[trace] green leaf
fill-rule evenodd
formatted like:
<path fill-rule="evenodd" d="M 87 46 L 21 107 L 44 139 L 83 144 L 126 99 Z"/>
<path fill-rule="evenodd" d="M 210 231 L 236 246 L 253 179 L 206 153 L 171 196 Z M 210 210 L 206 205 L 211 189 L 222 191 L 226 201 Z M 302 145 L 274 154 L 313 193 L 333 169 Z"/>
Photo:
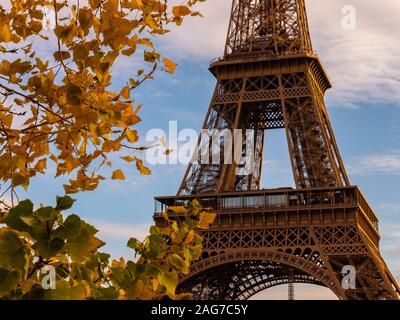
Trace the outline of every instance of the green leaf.
<path fill-rule="evenodd" d="M 155 257 L 161 258 L 165 255 L 166 251 L 166 245 L 165 241 L 162 237 L 161 235 L 151 235 L 147 237 L 146 241 L 146 245 L 148 252 L 149 256 L 154 258 Z"/>
<path fill-rule="evenodd" d="M 165 286 L 167 294 L 170 298 L 173 298 L 174 297 L 176 288 L 178 284 L 178 274 L 175 272 L 163 272 L 158 278 L 159 282 L 164 286 Z"/>
<path fill-rule="evenodd" d="M 71 208 L 75 200 L 76 199 L 73 199 L 69 196 L 65 196 L 61 197 L 57 196 L 57 204 L 55 209 L 61 211 L 66 210 Z"/>
<path fill-rule="evenodd" d="M 51 233 L 51 237 L 54 238 L 67 239 L 75 236 L 78 235 L 81 229 L 81 219 L 76 215 L 71 215 L 67 217 L 67 218 L 62 225 L 61 225 L 55 230 Z"/>
<path fill-rule="evenodd" d="M 157 278 L 163 271 L 161 267 L 157 262 L 153 261 L 147 263 L 144 270 L 146 277 L 155 278 Z"/>
<path fill-rule="evenodd" d="M 53 239 L 46 239 L 37 241 L 32 247 L 34 249 L 38 251 L 39 255 L 43 257 L 45 259 L 49 259 L 59 253 L 62 249 L 64 245 L 64 240 L 57 238 Z"/>
<path fill-rule="evenodd" d="M 18 285 L 22 278 L 22 274 L 21 271 L 17 270 L 8 270 L 1 268 L 0 269 L 0 297 L 5 295 L 11 291 L 17 288 Z"/>
<path fill-rule="evenodd" d="M 189 272 L 189 267 L 188 263 L 177 254 L 172 254 L 168 256 L 168 261 L 176 270 L 177 271 L 186 274 Z"/>
<path fill-rule="evenodd" d="M 194 246 L 193 246 L 190 251 L 192 258 L 192 260 L 198 260 L 200 258 L 202 251 L 202 244 L 198 244 Z"/>
<path fill-rule="evenodd" d="M 27 263 L 26 249 L 22 240 L 18 236 L 16 232 L 7 228 L 0 228 L 0 268 L 11 270 L 15 269 L 23 271 L 25 270 Z"/>
<path fill-rule="evenodd" d="M 77 263 L 72 263 L 71 272 L 71 279 L 75 281 L 80 281 L 78 282 L 86 281 L 90 283 L 93 280 L 91 276 L 91 270 L 87 268 L 81 264 Z"/>
<path fill-rule="evenodd" d="M 40 222 L 45 223 L 52 220 L 55 220 L 58 214 L 56 210 L 52 207 L 48 206 L 49 207 L 43 207 L 36 210 L 34 214 L 37 216 L 40 221 Z"/>
<path fill-rule="evenodd" d="M 91 288 L 91 297 L 97 300 L 117 300 L 119 296 L 119 293 L 116 287 L 111 286 L 109 287 L 104 287 L 106 288 L 100 287 Z"/>
<path fill-rule="evenodd" d="M 142 251 L 143 247 L 142 243 L 138 240 L 135 238 L 130 238 L 127 243 L 127 246 L 132 249 L 138 252 Z"/>
<path fill-rule="evenodd" d="M 129 272 L 126 268 L 112 268 L 112 273 L 111 277 L 117 286 L 124 289 L 130 287 L 132 283 L 132 279 Z"/>
<path fill-rule="evenodd" d="M 81 220 L 81 225 L 80 232 L 76 235 L 68 238 L 65 248 L 74 261 L 79 262 L 83 261 L 89 255 L 94 252 L 100 247 L 104 245 L 104 242 L 103 242 L 94 236 L 98 231 L 92 226 L 88 224 Z"/>
<path fill-rule="evenodd" d="M 15 207 L 11 209 L 10 210 L 7 216 L 4 221 L 6 225 L 19 231 L 28 232 L 29 232 L 33 229 L 20 218 L 23 217 L 28 217 L 32 215 L 33 211 L 33 203 L 29 200 L 25 200 L 20 202 L 19 203 L 16 207 Z"/>
<path fill-rule="evenodd" d="M 86 297 L 86 288 L 84 284 L 79 284 L 71 287 L 68 281 L 62 280 L 56 281 L 56 289 L 52 290 L 45 290 L 44 295 L 44 300 L 84 300 Z"/>

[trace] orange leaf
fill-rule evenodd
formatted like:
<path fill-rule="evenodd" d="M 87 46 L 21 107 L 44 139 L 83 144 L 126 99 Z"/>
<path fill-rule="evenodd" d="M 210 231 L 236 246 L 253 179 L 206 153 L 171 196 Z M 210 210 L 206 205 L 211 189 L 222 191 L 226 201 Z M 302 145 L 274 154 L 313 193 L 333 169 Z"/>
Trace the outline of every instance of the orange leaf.
<path fill-rule="evenodd" d="M 130 97 L 130 88 L 127 86 L 126 86 L 121 90 L 120 95 L 121 97 L 125 99 L 129 99 Z"/>
<path fill-rule="evenodd" d="M 138 141 L 139 138 L 136 130 L 133 130 L 133 131 L 128 128 L 126 128 L 125 134 L 129 142 L 133 143 Z"/>
<path fill-rule="evenodd" d="M 125 180 L 125 176 L 123 172 L 122 171 L 118 169 L 119 170 L 114 171 L 112 175 L 112 179 L 115 180 Z"/>
<path fill-rule="evenodd" d="M 0 42 L 7 42 L 11 41 L 12 37 L 11 31 L 10 30 L 10 26 L 6 23 L 0 27 Z"/>
<path fill-rule="evenodd" d="M 181 5 L 182 6 L 174 6 L 172 9 L 172 13 L 175 15 L 173 16 L 179 17 L 189 15 L 191 12 L 189 8 Z"/>
<path fill-rule="evenodd" d="M 144 175 L 149 175 L 151 174 L 151 170 L 149 168 L 145 167 L 142 160 L 137 160 L 136 163 L 137 168 L 140 173 Z"/>
<path fill-rule="evenodd" d="M 42 159 L 40 160 L 39 160 L 35 166 L 35 169 L 40 172 L 44 172 L 42 171 L 47 168 L 47 159 Z"/>
<path fill-rule="evenodd" d="M 166 58 L 163 59 L 163 60 L 165 68 L 172 74 L 174 73 L 177 65 L 173 62 Z"/>
<path fill-rule="evenodd" d="M 134 157 L 130 156 L 124 156 L 120 158 L 127 162 L 132 162 L 136 159 Z"/>

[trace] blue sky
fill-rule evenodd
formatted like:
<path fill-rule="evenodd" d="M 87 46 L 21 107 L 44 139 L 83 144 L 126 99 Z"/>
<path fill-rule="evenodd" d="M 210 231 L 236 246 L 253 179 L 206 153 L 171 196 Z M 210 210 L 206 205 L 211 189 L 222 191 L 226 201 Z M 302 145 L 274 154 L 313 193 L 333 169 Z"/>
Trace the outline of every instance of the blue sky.
<path fill-rule="evenodd" d="M 327 95 L 327 105 L 339 147 L 352 184 L 359 185 L 380 217 L 380 229 L 382 233 L 382 253 L 394 274 L 400 275 L 400 263 L 397 256 L 400 252 L 400 108 L 400 68 L 396 58 L 400 53 L 400 42 L 395 32 L 400 14 L 400 4 L 398 0 L 366 1 L 346 0 L 307 0 L 313 45 L 332 80 L 333 87 Z M 200 130 L 216 82 L 207 70 L 210 59 L 222 55 L 231 0 L 210 0 L 199 7 L 206 17 L 192 19 L 180 29 L 174 31 L 158 44 L 167 56 L 179 64 L 174 75 L 158 74 L 155 80 L 144 84 L 137 93 L 136 100 L 144 105 L 140 112 L 143 121 L 138 127 L 139 133 L 143 135 L 151 128 L 168 129 L 168 121 L 178 120 L 178 129 L 190 128 Z M 127 181 L 105 181 L 97 191 L 75 195 L 78 200 L 72 211 L 81 215 L 100 229 L 100 237 L 108 243 L 104 250 L 111 251 L 114 257 L 129 256 L 130 252 L 124 247 L 130 235 L 143 236 L 152 220 L 153 197 L 157 195 L 171 195 L 176 193 L 186 167 L 182 165 L 160 165 L 151 167 L 153 174 L 149 177 L 140 176 L 133 167 L 125 170 Z M 267 135 L 266 163 L 264 169 L 271 168 L 270 172 L 264 175 L 264 186 L 273 187 L 292 185 L 291 171 L 283 133 L 278 131 Z M 32 199 L 37 203 L 54 203 L 55 196 L 63 193 L 62 185 L 63 179 L 54 179 L 50 173 L 33 179 L 28 193 L 23 195 Z M 344 30 L 341 24 L 343 6 L 351 4 L 356 8 L 357 25 L 355 30 Z M 117 78 L 121 79 L 132 61 L 122 61 L 116 70 Z"/>

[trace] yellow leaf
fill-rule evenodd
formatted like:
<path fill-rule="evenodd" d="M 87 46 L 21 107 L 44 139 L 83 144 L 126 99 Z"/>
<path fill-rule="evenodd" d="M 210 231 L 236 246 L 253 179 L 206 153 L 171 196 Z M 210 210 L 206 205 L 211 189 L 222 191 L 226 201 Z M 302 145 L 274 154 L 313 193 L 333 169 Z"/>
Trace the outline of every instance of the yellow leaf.
<path fill-rule="evenodd" d="M 86 153 L 86 140 L 84 140 L 81 145 L 79 150 L 79 154 L 82 156 L 84 156 Z"/>
<path fill-rule="evenodd" d="M 127 1 L 128 2 L 124 5 L 128 8 L 135 9 L 141 9 L 143 7 L 143 3 L 142 0 L 130 0 L 129 2 Z"/>
<path fill-rule="evenodd" d="M 51 154 L 50 157 L 50 159 L 54 161 L 56 163 L 58 163 L 58 157 L 53 154 Z"/>
<path fill-rule="evenodd" d="M 188 245 L 192 243 L 195 233 L 194 230 L 190 230 L 187 235 L 185 239 L 184 244 Z"/>
<path fill-rule="evenodd" d="M 35 166 L 35 169 L 40 172 L 44 172 L 42 171 L 47 168 L 47 163 L 46 165 L 47 159 L 42 159 L 40 160 L 39 160 Z"/>
<path fill-rule="evenodd" d="M 146 25 L 151 28 L 153 29 L 157 29 L 158 27 L 158 25 L 151 15 L 147 14 L 145 15 L 144 16 L 144 20 Z"/>
<path fill-rule="evenodd" d="M 177 65 L 173 62 L 166 58 L 163 59 L 163 60 L 165 68 L 172 74 L 174 73 Z"/>
<path fill-rule="evenodd" d="M 133 131 L 128 128 L 126 128 L 125 134 L 129 142 L 133 143 L 138 141 L 139 138 L 136 130 L 133 130 Z"/>
<path fill-rule="evenodd" d="M 18 98 L 14 98 L 14 101 L 17 105 L 22 106 L 24 105 L 24 101 Z"/>
<path fill-rule="evenodd" d="M 201 212 L 200 215 L 199 219 L 198 226 L 200 229 L 208 229 L 210 224 L 212 224 L 214 221 L 216 217 L 216 215 L 215 213 Z"/>
<path fill-rule="evenodd" d="M 151 170 L 149 168 L 145 167 L 142 160 L 137 160 L 136 163 L 137 168 L 140 173 L 144 175 L 149 175 L 151 174 Z"/>
<path fill-rule="evenodd" d="M 112 12 L 116 12 L 118 10 L 118 6 L 119 2 L 118 0 L 109 0 L 104 4 L 104 8 L 108 11 Z"/>
<path fill-rule="evenodd" d="M 175 15 L 173 16 L 179 17 L 189 15 L 191 12 L 189 8 L 181 5 L 182 6 L 174 6 L 172 9 L 172 13 Z"/>
<path fill-rule="evenodd" d="M 142 38 L 144 39 L 140 39 L 138 40 L 138 44 L 144 45 L 148 47 L 153 48 L 153 43 L 148 39 Z"/>
<path fill-rule="evenodd" d="M 137 124 L 141 119 L 135 114 L 137 113 L 131 110 L 133 109 L 128 109 L 123 112 L 123 117 L 122 119 L 126 126 L 131 126 Z"/>
<path fill-rule="evenodd" d="M 119 170 L 114 171 L 112 175 L 112 179 L 115 180 L 125 180 L 125 177 L 123 172 L 122 171 L 118 169 Z"/>
<path fill-rule="evenodd" d="M 120 158 L 127 162 L 131 162 L 135 161 L 135 158 L 131 156 L 124 156 Z"/>
<path fill-rule="evenodd" d="M 170 206 L 169 205 L 168 210 L 175 212 L 173 213 L 181 214 L 185 214 L 186 212 L 186 208 L 183 206 Z"/>
<path fill-rule="evenodd" d="M 125 86 L 122 90 L 121 89 L 120 96 L 125 99 L 129 99 L 130 97 L 130 90 L 129 86 Z"/>
<path fill-rule="evenodd" d="M 0 27 L 0 42 L 7 42 L 11 41 L 12 37 L 11 30 L 10 32 L 10 27 L 7 23 Z"/>

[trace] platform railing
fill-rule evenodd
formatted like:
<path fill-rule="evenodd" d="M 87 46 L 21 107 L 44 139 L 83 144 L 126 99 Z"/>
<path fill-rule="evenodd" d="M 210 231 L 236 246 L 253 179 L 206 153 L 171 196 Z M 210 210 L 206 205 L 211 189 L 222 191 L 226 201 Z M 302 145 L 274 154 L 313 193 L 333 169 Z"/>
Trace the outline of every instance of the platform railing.
<path fill-rule="evenodd" d="M 204 207 L 211 208 L 221 214 L 257 210 L 266 211 L 303 209 L 330 208 L 360 208 L 371 224 L 377 229 L 378 223 L 378 219 L 373 210 L 360 190 L 355 186 L 349 187 L 310 189 L 282 189 L 236 192 L 230 192 L 215 194 L 183 196 L 159 197 L 155 197 L 155 215 L 159 215 L 162 212 L 167 212 L 169 207 L 174 206 L 188 206 L 189 202 L 196 200 Z"/>
<path fill-rule="evenodd" d="M 315 55 L 318 54 L 314 51 L 310 52 L 311 51 L 296 49 L 286 50 L 279 53 L 272 52 L 266 51 L 258 51 L 260 52 L 254 51 L 244 52 L 230 53 L 223 56 L 217 57 L 212 59 L 209 63 L 210 67 L 216 63 L 223 61 L 243 60 L 251 58 L 252 59 L 271 59 L 282 58 L 290 56 L 309 54 Z"/>

